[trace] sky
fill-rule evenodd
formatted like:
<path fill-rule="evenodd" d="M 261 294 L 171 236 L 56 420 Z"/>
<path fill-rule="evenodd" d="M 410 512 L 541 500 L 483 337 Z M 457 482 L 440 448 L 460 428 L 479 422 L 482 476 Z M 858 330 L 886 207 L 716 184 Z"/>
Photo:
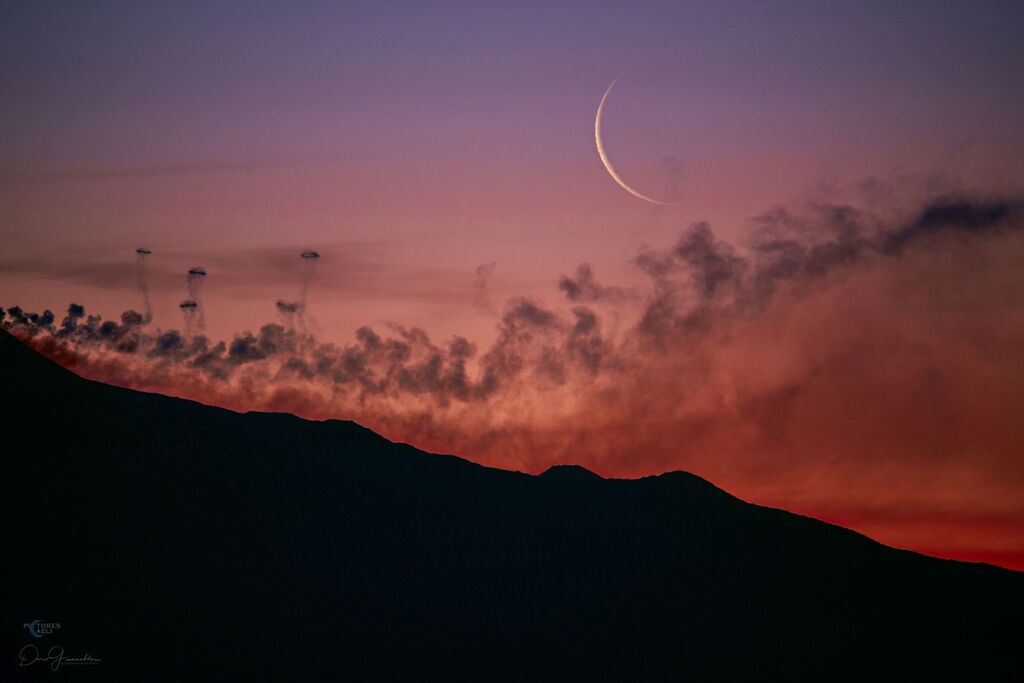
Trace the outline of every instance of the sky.
<path fill-rule="evenodd" d="M 579 462 L 606 476 L 638 476 L 685 468 L 743 497 L 840 523 L 897 546 L 1024 569 L 1024 434 L 1017 418 L 1024 408 L 1021 200 L 1024 169 L 1022 6 L 1018 3 L 647 2 L 643 3 L 136 3 L 25 3 L 6 10 L 0 33 L 0 306 L 54 312 L 53 324 L 25 319 L 12 328 L 86 376 L 244 409 L 281 409 L 311 417 L 355 419 L 391 437 L 492 465 L 537 472 L 559 462 Z M 618 188 L 597 157 L 592 124 L 601 95 L 617 79 L 602 117 L 605 148 L 619 173 L 638 191 L 674 206 L 648 204 Z M 85 306 L 69 331 L 60 327 L 70 303 Z M 208 273 L 190 289 L 185 272 L 193 266 Z M 91 314 L 115 321 L 104 332 Z M 178 305 L 198 296 L 196 312 Z"/>

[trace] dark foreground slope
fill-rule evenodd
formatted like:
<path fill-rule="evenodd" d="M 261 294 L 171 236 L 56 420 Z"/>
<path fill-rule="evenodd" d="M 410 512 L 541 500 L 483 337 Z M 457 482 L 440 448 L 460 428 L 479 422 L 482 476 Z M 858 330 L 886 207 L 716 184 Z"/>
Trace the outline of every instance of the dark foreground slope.
<path fill-rule="evenodd" d="M 4 577 L 3 596 L 5 680 L 55 677 L 39 663 L 19 669 L 17 655 L 23 644 L 62 645 L 67 656 L 93 655 L 103 661 L 90 667 L 64 666 L 56 676 L 110 680 L 607 679 L 883 679 L 931 676 L 974 678 L 1020 670 L 1024 575 L 987 566 L 938 560 L 887 548 L 849 531 L 784 512 L 745 504 L 693 475 L 677 472 L 635 481 L 603 480 L 579 468 L 558 468 L 538 477 L 496 470 L 394 444 L 350 422 L 308 422 L 284 414 L 239 414 L 180 400 L 82 381 L 0 332 L 0 408 L 3 412 Z M 61 623 L 58 633 L 33 640 L 21 624 L 37 619 Z"/>

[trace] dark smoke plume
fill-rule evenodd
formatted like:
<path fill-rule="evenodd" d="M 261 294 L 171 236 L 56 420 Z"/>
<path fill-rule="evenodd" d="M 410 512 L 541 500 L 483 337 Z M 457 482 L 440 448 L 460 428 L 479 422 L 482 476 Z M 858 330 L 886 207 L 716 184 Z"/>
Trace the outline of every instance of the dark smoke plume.
<path fill-rule="evenodd" d="M 187 273 L 186 283 L 189 298 L 180 304 L 184 317 L 187 334 L 191 335 L 196 331 L 202 332 L 205 328 L 205 313 L 201 293 L 201 286 L 207 275 L 206 270 L 201 267 L 191 267 Z"/>
<path fill-rule="evenodd" d="M 605 336 L 598 313 L 580 304 L 565 313 L 526 299 L 509 300 L 499 322 L 497 341 L 477 358 L 475 345 L 461 339 L 446 345 L 434 344 L 423 330 L 401 328 L 397 337 L 381 337 L 368 327 L 358 329 L 354 343 L 341 348 L 320 342 L 296 325 L 265 324 L 256 335 L 246 333 L 210 347 L 190 347 L 192 355 L 184 351 L 184 342 L 174 345 L 173 360 L 184 369 L 210 372 L 217 377 L 230 377 L 236 368 L 256 363 L 281 380 L 315 380 L 360 402 L 382 397 L 397 399 L 407 394 L 442 405 L 489 400 L 512 385 L 590 383 L 596 376 L 635 365 L 637 348 L 648 354 L 670 354 L 693 346 L 731 322 L 758 316 L 783 292 L 798 297 L 828 286 L 836 275 L 858 271 L 874 260 L 898 259 L 915 246 L 936 239 L 955 239 L 1020 230 L 1020 203 L 1007 201 L 985 203 L 959 200 L 932 202 L 909 222 L 886 227 L 867 213 L 846 206 L 815 209 L 816 233 L 808 239 L 801 230 L 803 219 L 781 211 L 758 217 L 749 254 L 717 238 L 707 223 L 698 223 L 685 230 L 672 249 L 643 251 L 634 262 L 650 281 L 649 291 L 632 328 L 616 340 Z M 76 345 L 83 355 L 112 348 L 144 351 L 147 356 L 168 359 L 168 338 L 141 329 L 151 320 L 149 312 L 126 311 L 119 323 L 84 317 L 84 308 L 72 303 L 58 330 L 52 312 L 28 313 L 16 306 L 7 311 L 4 326 L 33 337 L 47 334 Z M 557 286 L 571 302 L 629 302 L 622 288 L 597 284 L 589 264 L 583 263 L 572 277 L 562 277 Z M 206 270 L 194 267 L 188 271 L 188 289 L 193 296 L 179 304 L 185 317 L 184 334 L 169 330 L 180 339 L 190 338 L 203 329 L 200 287 Z M 283 316 L 301 316 L 306 303 L 278 300 L 275 307 Z M 478 278 L 489 276 L 494 264 L 479 267 Z M 305 262 L 316 263 L 315 252 L 303 252 Z"/>
<path fill-rule="evenodd" d="M 299 296 L 298 301 L 277 300 L 275 305 L 279 318 L 287 329 L 297 329 L 302 332 L 308 332 L 308 323 L 312 321 L 307 312 L 308 308 L 308 294 L 316 265 L 320 258 L 319 252 L 312 250 L 304 250 L 299 255 L 302 260 L 302 267 Z"/>
<path fill-rule="evenodd" d="M 302 310 L 306 311 L 308 300 L 308 293 L 313 277 L 316 266 L 320 258 L 320 254 L 312 250 L 302 251 L 300 256 L 303 260 L 303 271 L 299 302 Z"/>
<path fill-rule="evenodd" d="M 149 249 L 140 247 L 136 249 L 136 281 L 143 303 L 143 313 L 146 324 L 152 320 L 152 308 L 150 298 L 146 268 L 146 261 L 148 257 L 152 252 Z"/>
<path fill-rule="evenodd" d="M 472 290 L 473 304 L 476 308 L 487 311 L 493 311 L 494 307 L 491 300 L 490 281 L 496 269 L 497 263 L 492 261 L 487 263 L 480 264 L 475 270 L 475 274 L 472 283 Z"/>
<path fill-rule="evenodd" d="M 1024 437 L 1024 367 L 1020 353 L 1024 339 L 1024 229 L 1023 204 L 1014 200 L 981 201 L 960 197 L 935 200 L 912 212 L 839 205 L 773 210 L 754 219 L 752 235 L 740 246 L 722 239 L 704 222 L 685 228 L 673 245 L 641 251 L 633 260 L 647 286 L 627 289 L 600 283 L 587 263 L 558 281 L 559 305 L 517 297 L 504 303 L 493 343 L 483 348 L 463 337 L 435 340 L 422 329 L 398 326 L 386 334 L 361 326 L 347 343 L 328 343 L 295 324 L 270 323 L 222 341 L 211 341 L 188 326 L 188 311 L 202 308 L 197 298 L 187 307 L 185 332 L 146 326 L 147 314 L 128 310 L 117 320 L 103 320 L 73 303 L 58 326 L 52 313 L 8 308 L 2 326 L 85 376 L 125 386 L 184 396 L 243 410 L 280 410 L 315 418 L 352 418 L 395 439 L 509 468 L 536 472 L 558 462 L 576 462 L 613 476 L 638 476 L 668 469 L 690 469 L 748 498 L 857 523 L 873 513 L 847 505 L 851 497 L 889 511 L 897 495 L 899 510 L 948 511 L 959 505 L 1024 521 L 1024 468 L 1018 456 Z M 300 315 L 303 302 L 280 301 L 278 315 Z M 868 520 L 856 528 L 885 532 Z"/>
<path fill-rule="evenodd" d="M 613 302 L 620 302 L 627 298 L 627 293 L 619 287 L 601 285 L 596 281 L 591 264 L 582 262 L 577 268 L 576 273 L 572 276 L 564 276 L 559 279 L 558 287 L 571 302 L 596 302 L 600 301 Z"/>

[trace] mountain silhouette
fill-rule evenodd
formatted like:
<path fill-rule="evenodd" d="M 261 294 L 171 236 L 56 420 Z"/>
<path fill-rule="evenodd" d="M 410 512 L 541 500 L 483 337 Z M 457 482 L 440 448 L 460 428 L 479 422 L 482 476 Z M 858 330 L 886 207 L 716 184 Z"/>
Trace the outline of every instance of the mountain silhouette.
<path fill-rule="evenodd" d="M 43 662 L 19 667 L 21 647 L 61 645 L 69 658 L 88 654 L 103 661 L 91 666 L 64 666 L 61 673 L 75 679 L 168 681 L 223 680 L 820 680 L 993 679 L 1024 670 L 1021 645 L 1024 574 L 985 565 L 941 560 L 883 546 L 852 531 L 775 509 L 745 503 L 692 474 L 675 472 L 633 480 L 604 479 L 578 466 L 557 466 L 538 476 L 499 470 L 393 443 L 350 421 L 305 421 L 287 414 L 239 413 L 174 398 L 113 387 L 79 378 L 0 331 L 0 409 L 3 415 L 4 517 L 7 526 L 3 608 L 7 634 L 4 681 L 53 677 Z M 60 623 L 60 630 L 35 640 L 22 625 L 37 619 Z"/>

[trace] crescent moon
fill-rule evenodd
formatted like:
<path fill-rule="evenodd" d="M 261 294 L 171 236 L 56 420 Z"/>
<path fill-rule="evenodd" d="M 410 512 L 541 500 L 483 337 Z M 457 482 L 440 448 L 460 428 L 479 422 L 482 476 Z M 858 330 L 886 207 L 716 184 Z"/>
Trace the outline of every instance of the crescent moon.
<path fill-rule="evenodd" d="M 616 183 L 626 191 L 636 197 L 652 204 L 664 206 L 676 206 L 676 204 L 660 201 L 647 196 L 630 187 L 616 171 L 612 165 L 604 149 L 601 134 L 601 123 L 603 111 L 608 96 L 616 82 L 615 80 L 609 86 L 602 97 L 596 113 L 595 124 L 595 140 L 598 153 L 601 160 L 605 168 Z"/>

